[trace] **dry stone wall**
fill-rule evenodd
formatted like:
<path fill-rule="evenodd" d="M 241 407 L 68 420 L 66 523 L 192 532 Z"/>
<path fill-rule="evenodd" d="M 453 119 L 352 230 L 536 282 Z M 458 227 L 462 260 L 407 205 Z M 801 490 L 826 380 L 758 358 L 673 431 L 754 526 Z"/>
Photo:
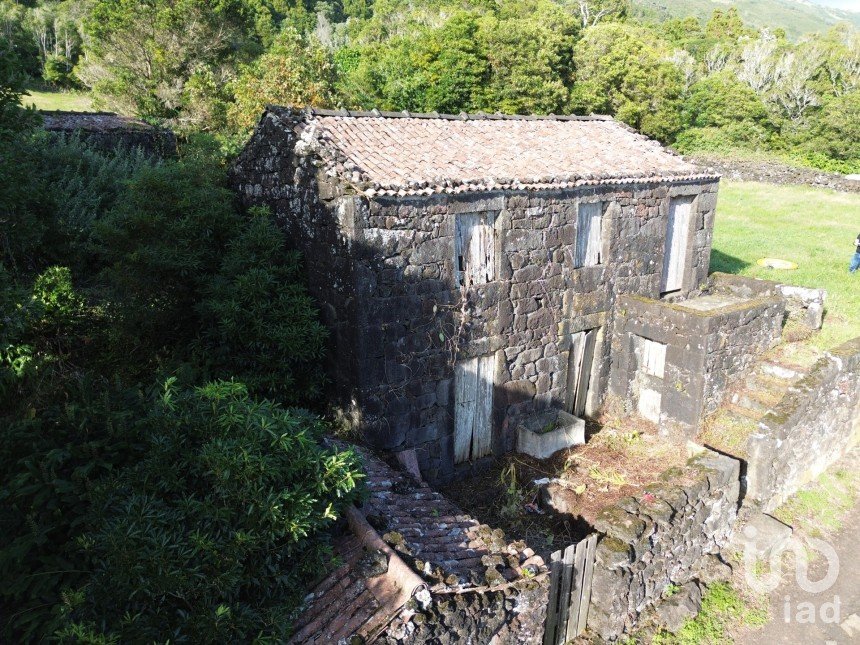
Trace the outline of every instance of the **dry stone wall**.
<path fill-rule="evenodd" d="M 492 590 L 481 590 L 459 593 L 433 594 L 431 604 L 424 608 L 418 606 L 408 607 L 398 615 L 376 642 L 388 645 L 423 644 L 446 645 L 464 643 L 501 643 L 539 645 L 542 641 L 548 596 L 548 574 L 542 574 L 535 578 Z"/>
<path fill-rule="evenodd" d="M 751 436 L 748 445 L 747 500 L 758 504 L 767 512 L 777 507 L 807 482 L 811 481 L 860 441 L 860 338 L 856 338 L 828 352 L 812 369 L 808 374 L 792 387 L 780 403 L 760 420 L 758 432 Z"/>
<path fill-rule="evenodd" d="M 331 357 L 332 390 L 376 447 L 393 450 L 415 449 L 423 475 L 433 482 L 453 477 L 454 365 L 470 357 L 493 356 L 492 453 L 499 454 L 514 448 L 517 419 L 532 412 L 565 405 L 570 342 L 572 333 L 604 326 L 603 341 L 595 351 L 594 391 L 604 392 L 608 384 L 613 306 L 619 294 L 635 293 L 658 298 L 670 198 L 690 195 L 695 198 L 683 297 L 706 282 L 718 182 L 584 187 L 551 191 L 492 191 L 487 193 L 366 198 L 319 171 L 300 136 L 278 124 L 279 116 L 270 112 L 232 170 L 234 182 L 247 205 L 268 203 L 297 247 L 305 252 L 311 291 L 321 304 L 325 323 L 332 330 Z M 455 231 L 460 214 L 487 214 L 493 223 L 494 276 L 489 282 L 464 288 L 457 285 Z M 603 203 L 601 262 L 598 266 L 574 267 L 578 205 L 584 202 Z"/>
<path fill-rule="evenodd" d="M 625 498 L 600 513 L 594 527 L 603 534 L 597 546 L 587 627 L 591 633 L 610 641 L 635 629 L 641 615 L 659 603 L 670 584 L 680 587 L 693 581 L 710 578 L 713 574 L 711 565 L 730 538 L 737 512 L 740 488 L 738 460 L 707 450 L 691 459 L 683 472 L 673 469 L 663 474 L 663 481 L 646 488 L 638 498 Z"/>

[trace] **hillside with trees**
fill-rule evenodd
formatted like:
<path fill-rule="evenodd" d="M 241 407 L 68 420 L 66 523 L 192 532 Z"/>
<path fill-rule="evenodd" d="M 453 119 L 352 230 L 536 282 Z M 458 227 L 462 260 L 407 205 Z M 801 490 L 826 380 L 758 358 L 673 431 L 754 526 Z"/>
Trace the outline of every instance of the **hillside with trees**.
<path fill-rule="evenodd" d="M 633 0 L 634 15 L 640 19 L 661 21 L 676 18 L 694 17 L 705 22 L 716 9 L 725 10 L 729 8 L 735 8 L 744 22 L 756 28 L 782 29 L 791 39 L 796 40 L 808 34 L 825 31 L 841 22 L 851 23 L 855 28 L 860 27 L 860 12 L 853 12 L 826 6 L 828 2 L 811 0 Z"/>
<path fill-rule="evenodd" d="M 217 136 L 229 151 L 238 148 L 266 103 L 409 111 L 535 113 L 607 113 L 684 152 L 741 149 L 767 151 L 816 167 L 846 172 L 858 170 L 857 126 L 860 32 L 847 22 L 793 41 L 782 28 L 751 28 L 736 9 L 715 10 L 705 21 L 693 16 L 644 23 L 627 0 L 511 0 L 450 3 L 445 0 L 305 3 L 276 0 L 229 0 L 213 5 L 202 0 L 44 0 L 23 3 L 1 0 L 0 15 L 3 36 L 21 57 L 31 77 L 58 87 L 83 87 L 91 90 L 100 107 L 163 121 L 182 131 L 206 131 Z"/>

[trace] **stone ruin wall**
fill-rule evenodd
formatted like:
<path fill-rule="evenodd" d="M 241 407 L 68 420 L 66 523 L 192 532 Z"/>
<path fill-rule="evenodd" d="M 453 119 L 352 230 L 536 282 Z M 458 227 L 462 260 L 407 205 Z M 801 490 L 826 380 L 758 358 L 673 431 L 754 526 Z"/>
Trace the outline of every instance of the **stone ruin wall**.
<path fill-rule="evenodd" d="M 804 485 L 818 476 L 860 441 L 860 338 L 855 338 L 826 353 L 800 381 L 790 388 L 787 396 L 760 420 L 758 432 L 750 437 L 748 445 L 747 499 L 769 512 L 776 508 Z"/>
<path fill-rule="evenodd" d="M 645 488 L 642 495 L 623 499 L 602 511 L 595 522 L 595 528 L 602 534 L 597 546 L 587 627 L 591 633 L 610 641 L 634 630 L 645 613 L 659 607 L 670 584 L 679 587 L 711 583 L 730 570 L 719 558 L 720 549 L 728 544 L 737 514 L 740 490 L 740 466 L 737 460 L 707 450 L 689 460 L 685 470 L 671 469 L 662 475 L 662 481 Z"/>
<path fill-rule="evenodd" d="M 604 326 L 604 341 L 596 352 L 598 391 L 607 391 L 613 307 L 617 293 L 658 294 L 669 196 L 700 193 L 702 185 L 673 186 L 655 186 L 640 190 L 608 188 L 552 193 L 380 200 L 371 202 L 356 236 L 360 250 L 368 252 L 357 275 L 357 288 L 368 288 L 359 300 L 368 306 L 359 309 L 361 398 L 366 422 L 377 429 L 377 445 L 389 449 L 416 448 L 421 469 L 431 480 L 447 478 L 453 458 L 453 364 L 459 359 L 496 353 L 494 453 L 499 454 L 514 449 L 516 417 L 551 407 L 562 407 L 565 403 L 570 335 L 577 331 Z M 458 213 L 494 212 L 497 280 L 462 292 L 454 285 L 454 223 Z M 573 268 L 578 200 L 606 202 L 603 263 L 595 267 Z M 705 281 L 716 184 L 700 197 L 689 290 Z"/>
<path fill-rule="evenodd" d="M 548 598 L 548 574 L 544 573 L 531 580 L 520 581 L 501 587 L 449 593 L 433 593 L 431 604 L 426 609 L 406 607 L 390 624 L 376 642 L 385 645 L 417 645 L 422 644 L 445 645 L 472 642 L 476 643 L 537 644 L 542 643 Z"/>
<path fill-rule="evenodd" d="M 619 299 L 618 310 L 623 319 L 613 338 L 613 354 L 619 358 L 613 364 L 611 391 L 624 400 L 635 398 L 631 391 L 636 365 L 633 346 L 634 337 L 646 338 L 667 345 L 662 395 L 662 420 L 676 425 L 682 435 L 695 433 L 702 418 L 718 408 L 728 387 L 738 379 L 744 376 L 758 356 L 780 340 L 786 301 L 776 293 L 752 298 L 736 305 L 709 311 L 690 310 L 676 303 L 669 303 L 638 296 L 624 296 Z"/>
<path fill-rule="evenodd" d="M 516 416 L 565 403 L 570 334 L 604 325 L 603 345 L 596 350 L 598 390 L 605 392 L 608 386 L 613 305 L 618 294 L 635 293 L 658 298 L 664 240 L 670 196 L 696 195 L 686 284 L 682 296 L 706 282 L 718 182 L 586 187 L 561 191 L 513 192 L 370 199 L 352 194 L 337 181 L 318 173 L 311 155 L 292 154 L 297 137 L 269 114 L 233 168 L 233 179 L 246 205 L 269 204 L 296 247 L 304 251 L 311 292 L 320 303 L 325 323 L 332 331 L 330 361 L 332 389 L 351 409 L 375 447 L 391 450 L 415 449 L 422 473 L 432 482 L 453 476 L 453 364 L 465 358 L 495 354 L 493 453 L 498 454 L 514 449 Z M 455 221 L 458 213 L 494 213 L 496 280 L 464 291 L 455 285 Z M 604 202 L 603 259 L 599 266 L 573 269 L 578 202 Z"/>

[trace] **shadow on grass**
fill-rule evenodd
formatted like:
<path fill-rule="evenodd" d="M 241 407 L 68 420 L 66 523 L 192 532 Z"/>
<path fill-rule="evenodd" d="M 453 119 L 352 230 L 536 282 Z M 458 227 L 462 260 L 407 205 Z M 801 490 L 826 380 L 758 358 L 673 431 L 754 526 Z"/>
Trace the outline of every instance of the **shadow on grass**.
<path fill-rule="evenodd" d="M 710 260 L 710 272 L 722 272 L 732 274 L 737 274 L 752 264 L 748 262 L 722 252 L 716 249 L 712 249 Z"/>

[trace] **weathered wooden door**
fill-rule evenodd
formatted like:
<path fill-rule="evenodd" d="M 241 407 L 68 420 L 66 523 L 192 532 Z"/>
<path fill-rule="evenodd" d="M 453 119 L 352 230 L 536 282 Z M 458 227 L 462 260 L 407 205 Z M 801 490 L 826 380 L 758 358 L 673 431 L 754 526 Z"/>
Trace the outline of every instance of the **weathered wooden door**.
<path fill-rule="evenodd" d="M 585 331 L 577 332 L 572 335 L 568 364 L 567 389 L 567 410 L 574 416 L 581 417 L 585 414 L 587 399 L 590 389 L 593 364 L 598 328 Z"/>
<path fill-rule="evenodd" d="M 476 459 L 490 454 L 492 450 L 492 407 L 495 371 L 495 355 L 491 355 L 462 360 L 455 365 L 455 412 L 454 457 L 455 464 L 472 459 Z"/>
<path fill-rule="evenodd" d="M 636 336 L 634 351 L 638 367 L 634 380 L 634 397 L 637 402 L 637 409 L 641 416 L 655 423 L 659 423 L 662 404 L 663 381 L 665 368 L 666 345 L 652 340 Z"/>
<path fill-rule="evenodd" d="M 670 203 L 665 243 L 664 258 L 660 293 L 666 293 L 683 289 L 683 281 L 687 260 L 688 245 L 692 206 L 692 197 L 683 197 L 672 199 Z"/>

